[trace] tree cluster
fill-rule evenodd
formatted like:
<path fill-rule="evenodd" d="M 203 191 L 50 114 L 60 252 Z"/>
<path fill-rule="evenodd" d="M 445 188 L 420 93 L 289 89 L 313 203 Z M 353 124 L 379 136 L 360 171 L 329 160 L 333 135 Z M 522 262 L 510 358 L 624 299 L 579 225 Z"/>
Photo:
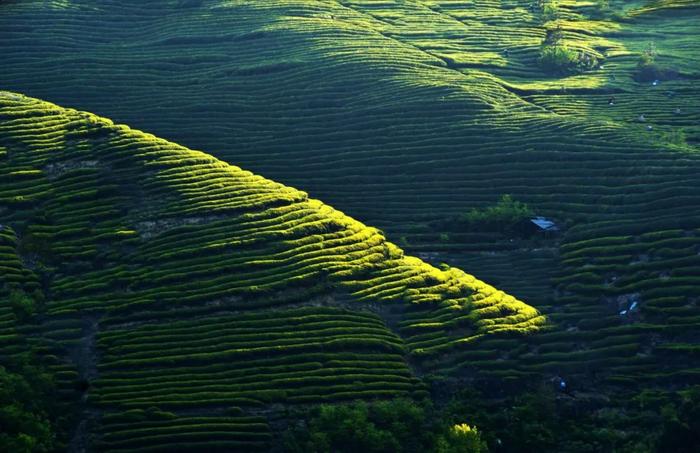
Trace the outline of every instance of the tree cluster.
<path fill-rule="evenodd" d="M 391 452 L 418 453 L 426 452 L 443 453 L 479 453 L 487 451 L 486 445 L 477 429 L 465 423 L 452 423 L 440 417 L 429 402 L 418 403 L 408 399 L 397 399 L 372 403 L 359 402 L 345 405 L 322 405 L 313 410 L 301 424 L 287 432 L 285 439 L 285 451 L 314 453 L 331 452 L 347 453 L 356 452 L 370 453 Z"/>
<path fill-rule="evenodd" d="M 52 383 L 50 377 L 34 366 L 30 365 L 28 361 L 18 366 L 15 362 L 12 371 L 0 364 L 0 451 L 17 453 L 44 452 L 54 451 L 56 447 L 56 441 L 53 427 L 50 421 L 50 396 L 52 392 Z"/>

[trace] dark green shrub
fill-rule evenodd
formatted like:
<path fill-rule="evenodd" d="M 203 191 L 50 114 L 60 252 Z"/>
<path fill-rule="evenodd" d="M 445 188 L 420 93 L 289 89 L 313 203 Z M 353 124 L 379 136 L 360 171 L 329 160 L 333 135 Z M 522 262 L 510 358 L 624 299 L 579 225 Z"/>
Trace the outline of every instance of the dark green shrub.
<path fill-rule="evenodd" d="M 542 10 L 542 20 L 546 22 L 557 19 L 559 15 L 558 5 L 552 1 L 547 1 Z"/>
<path fill-rule="evenodd" d="M 347 405 L 323 405 L 314 409 L 306 422 L 287 432 L 285 438 L 286 451 L 323 452 L 403 452 L 478 453 L 487 451 L 486 445 L 477 429 L 467 424 L 460 422 L 455 423 L 443 418 L 443 414 L 437 411 L 428 402 L 418 403 L 410 399 L 400 398 L 392 400 L 372 403 L 359 402 Z"/>
<path fill-rule="evenodd" d="M 672 80 L 678 77 L 678 71 L 660 66 L 657 61 L 658 53 L 654 42 L 650 42 L 647 46 L 645 50 L 641 53 L 637 63 L 637 69 L 633 79 L 639 82 L 648 82 L 666 80 Z"/>
<path fill-rule="evenodd" d="M 18 319 L 25 320 L 32 317 L 36 312 L 36 304 L 34 299 L 21 290 L 15 290 L 10 293 L 9 298 L 12 309 Z"/>
<path fill-rule="evenodd" d="M 565 46 L 562 42 L 564 35 L 561 26 L 558 24 L 556 28 L 548 27 L 540 48 L 539 64 L 545 72 L 556 75 L 564 75 L 578 73 L 598 67 L 598 59 L 594 56 L 580 50 L 576 51 Z"/>
<path fill-rule="evenodd" d="M 542 45 L 552 46 L 556 46 L 560 44 L 563 38 L 563 32 L 560 26 L 555 27 L 557 28 L 548 28 L 546 31 L 546 35 L 542 43 Z"/>
<path fill-rule="evenodd" d="M 40 368 L 28 365 L 20 365 L 20 369 L 16 372 L 12 372 L 0 365 L 0 451 L 24 453 L 52 451 L 56 446 L 56 435 L 51 424 L 50 396 L 53 390 L 51 379 Z"/>
<path fill-rule="evenodd" d="M 315 409 L 307 423 L 306 430 L 301 427 L 286 434 L 286 451 L 323 452 L 331 451 L 340 452 L 381 452 L 385 451 L 408 452 L 429 451 L 434 441 L 431 429 L 426 429 L 426 424 L 430 423 L 424 407 L 406 399 L 396 400 L 376 403 L 369 405 L 363 402 L 346 405 L 323 405 Z"/>
<path fill-rule="evenodd" d="M 553 39 L 548 36 L 542 46 L 540 50 L 539 64 L 545 72 L 555 75 L 565 75 L 579 73 L 596 68 L 598 64 L 597 58 L 588 54 L 579 51 L 577 52 L 563 45 L 558 44 L 548 44 L 547 39 Z"/>
<path fill-rule="evenodd" d="M 663 429 L 657 441 L 657 451 L 672 452 L 687 452 L 692 445 L 700 445 L 700 387 L 695 386 L 683 391 L 679 392 L 681 399 L 677 404 L 669 404 L 662 408 L 661 412 L 663 420 Z"/>
<path fill-rule="evenodd" d="M 559 16 L 559 8 L 557 2 L 554 0 L 537 0 L 534 6 L 534 11 L 539 12 L 539 17 L 541 22 L 548 22 L 557 19 Z"/>
<path fill-rule="evenodd" d="M 459 217 L 459 222 L 470 230 L 477 231 L 490 231 L 495 232 L 510 233 L 514 232 L 518 223 L 524 220 L 534 216 L 534 211 L 524 203 L 514 200 L 511 196 L 506 194 L 493 206 L 482 209 L 473 209 Z"/>

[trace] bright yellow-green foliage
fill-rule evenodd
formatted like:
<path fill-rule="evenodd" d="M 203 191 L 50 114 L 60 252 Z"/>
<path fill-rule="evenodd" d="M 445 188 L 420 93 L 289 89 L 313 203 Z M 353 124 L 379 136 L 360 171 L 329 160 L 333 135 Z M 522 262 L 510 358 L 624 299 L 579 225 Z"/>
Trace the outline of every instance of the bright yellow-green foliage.
<path fill-rule="evenodd" d="M 488 451 L 488 449 L 485 442 L 481 440 L 479 431 L 476 428 L 464 423 L 452 425 L 446 437 L 439 442 L 437 450 L 438 453 L 480 453 Z"/>
<path fill-rule="evenodd" d="M 80 377 L 92 383 L 90 402 L 101 408 L 135 409 L 199 407 L 209 405 L 259 406 L 274 403 L 305 403 L 358 398 L 424 394 L 425 390 L 406 364 L 407 355 L 426 358 L 454 350 L 486 335 L 505 332 L 532 333 L 546 321 L 535 309 L 459 270 L 440 270 L 404 253 L 384 238 L 383 234 L 300 192 L 200 153 L 98 117 L 8 92 L 0 92 L 0 143 L 8 151 L 0 162 L 0 222 L 10 227 L 8 271 L 42 280 L 48 297 L 42 309 L 47 337 L 67 359 L 70 349 L 78 346 Z M 271 435 L 256 422 L 215 438 L 226 447 L 264 448 Z M 133 429 L 120 434 L 120 424 L 106 425 L 103 448 L 126 448 L 136 442 Z M 184 429 L 181 441 L 201 446 L 199 437 Z M 25 300 L 29 287 L 11 293 L 9 299 Z M 167 416 L 169 429 L 188 420 Z M 237 419 L 217 421 L 224 427 L 241 422 Z M 146 425 L 161 415 L 145 414 Z"/>
<path fill-rule="evenodd" d="M 458 424 L 454 425 L 452 431 L 455 435 L 460 436 L 465 436 L 472 432 L 472 431 L 476 432 L 477 431 L 467 424 L 462 423 L 464 424 Z"/>
<path fill-rule="evenodd" d="M 280 290 L 292 283 L 314 282 L 322 272 L 329 277 L 329 285 L 345 290 L 360 301 L 374 303 L 402 301 L 417 309 L 429 309 L 419 323 L 405 325 L 410 330 L 430 320 L 430 328 L 448 331 L 461 324 L 475 327 L 473 335 L 460 340 L 504 329 L 534 329 L 542 320 L 535 310 L 456 269 L 437 270 L 418 259 L 404 256 L 401 250 L 387 242 L 380 231 L 365 226 L 297 190 L 273 182 L 217 160 L 201 152 L 192 151 L 96 117 L 27 98 L 16 100 L 17 94 L 2 93 L 0 134 L 11 150 L 3 165 L 9 184 L 4 188 L 2 201 L 11 209 L 42 212 L 46 203 L 64 203 L 63 212 L 55 212 L 50 224 L 31 224 L 25 235 L 45 238 L 47 250 L 40 250 L 55 260 L 109 259 L 101 247 L 119 254 L 119 247 L 137 247 L 146 266 L 124 271 L 120 278 L 141 280 L 144 290 L 115 295 L 107 291 L 108 302 L 99 296 L 81 297 L 110 287 L 88 281 L 107 278 L 108 270 L 94 270 L 76 277 L 56 278 L 55 294 L 70 296 L 66 301 L 49 303 L 48 313 L 61 314 L 78 310 L 119 308 L 126 309 L 132 303 L 144 306 L 143 298 L 156 297 L 161 305 L 167 304 L 168 296 L 149 288 L 162 279 L 176 281 L 178 301 L 203 299 L 202 282 L 190 285 L 187 277 L 203 277 L 222 286 L 208 286 L 208 298 Z M 175 275 L 164 270 L 184 261 L 196 262 L 203 272 Z M 228 267 L 216 266 L 205 270 L 206 260 L 229 255 Z M 208 277 L 225 271 L 236 279 Z M 207 234 L 211 228 L 221 234 Z M 170 248 L 155 248 L 169 243 Z"/>

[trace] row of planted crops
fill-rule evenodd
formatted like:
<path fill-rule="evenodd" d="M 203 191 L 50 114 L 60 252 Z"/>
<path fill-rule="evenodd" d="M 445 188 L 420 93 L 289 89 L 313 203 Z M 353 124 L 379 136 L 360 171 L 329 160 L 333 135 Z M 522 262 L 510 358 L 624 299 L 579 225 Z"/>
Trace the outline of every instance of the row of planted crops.
<path fill-rule="evenodd" d="M 4 150 L 3 221 L 17 230 L 6 246 L 20 272 L 31 274 L 47 297 L 39 301 L 28 286 L 21 291 L 38 305 L 29 316 L 32 336 L 55 355 L 54 371 L 72 388 L 84 392 L 83 414 L 94 442 L 102 448 L 169 448 L 175 443 L 212 442 L 211 447 L 226 449 L 240 442 L 263 448 L 271 433 L 261 427 L 260 415 L 281 404 L 304 404 L 402 396 L 425 397 L 426 389 L 409 366 L 409 356 L 423 359 L 459 349 L 492 332 L 535 332 L 545 321 L 536 310 L 454 268 L 436 269 L 387 242 L 379 230 L 367 227 L 299 191 L 277 184 L 212 158 L 100 118 L 5 91 L 2 96 L 0 138 Z M 169 430 L 182 436 L 165 442 Z M 135 420 L 127 428 L 120 417 Z"/>

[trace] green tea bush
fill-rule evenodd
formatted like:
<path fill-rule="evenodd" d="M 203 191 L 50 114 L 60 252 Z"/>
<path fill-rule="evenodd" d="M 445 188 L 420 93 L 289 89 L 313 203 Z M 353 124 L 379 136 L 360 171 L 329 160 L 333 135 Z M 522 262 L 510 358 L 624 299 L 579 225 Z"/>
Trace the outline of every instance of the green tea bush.
<path fill-rule="evenodd" d="M 32 317 L 36 312 L 36 303 L 34 299 L 22 291 L 16 290 L 11 292 L 9 297 L 10 305 L 18 319 L 25 320 Z"/>

